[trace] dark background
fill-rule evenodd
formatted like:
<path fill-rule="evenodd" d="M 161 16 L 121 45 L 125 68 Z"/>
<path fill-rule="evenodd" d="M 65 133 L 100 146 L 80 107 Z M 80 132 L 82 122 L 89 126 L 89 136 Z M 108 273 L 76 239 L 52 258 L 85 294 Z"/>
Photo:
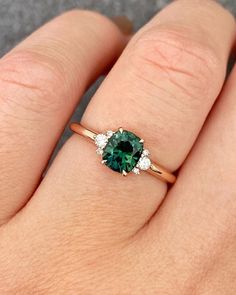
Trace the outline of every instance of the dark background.
<path fill-rule="evenodd" d="M 0 54 L 2 54 L 8 50 L 18 42 L 37 28 L 48 20 L 62 12 L 76 7 L 95 10 L 99 11 L 109 16 L 120 15 L 124 14 L 134 21 L 135 27 L 137 29 L 145 23 L 159 10 L 172 1 L 166 0 L 0 0 Z M 236 15 L 236 0 L 220 0 L 218 1 L 230 10 Z"/>
<path fill-rule="evenodd" d="M 2 55 L 9 50 L 16 44 L 44 23 L 55 16 L 67 10 L 75 8 L 82 8 L 95 10 L 99 11 L 108 16 L 123 15 L 127 15 L 134 23 L 135 30 L 136 30 L 148 21 L 155 13 L 166 5 L 171 0 L 0 0 L 0 55 Z M 82 104 L 73 117 L 73 120 L 79 120 L 84 109 L 89 99 L 93 94 L 96 89 L 98 83 L 90 89 L 83 99 Z M 236 15 L 236 0 L 218 0 L 222 4 Z M 68 129 L 64 134 L 62 142 L 64 142 L 69 135 Z"/>

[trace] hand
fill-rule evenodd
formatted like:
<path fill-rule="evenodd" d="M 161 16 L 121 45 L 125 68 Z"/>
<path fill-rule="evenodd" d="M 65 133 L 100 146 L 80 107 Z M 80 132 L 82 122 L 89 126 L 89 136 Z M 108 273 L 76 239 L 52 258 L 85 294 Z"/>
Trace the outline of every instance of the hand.
<path fill-rule="evenodd" d="M 236 103 L 236 73 L 234 69 L 221 92 L 225 77 L 228 58 L 235 39 L 235 21 L 229 13 L 212 0 L 180 0 L 174 2 L 160 13 L 135 35 L 121 54 L 127 39 L 113 23 L 104 17 L 91 12 L 71 11 L 57 18 L 36 32 L 3 58 L 0 62 L 0 223 L 0 294 L 19 295 L 37 294 L 90 295 L 142 295 L 186 295 L 236 295 L 236 265 Z M 94 79 L 106 71 L 121 53 L 119 58 L 91 102 L 82 119 L 84 125 L 98 131 L 106 130 L 123 126 L 144 138 L 154 160 L 173 171 L 181 168 L 175 185 L 168 192 L 166 184 L 146 173 L 139 176 L 130 175 L 125 179 L 100 164 L 93 145 L 77 135 L 73 135 L 64 146 L 41 182 L 41 177 L 56 143 L 81 96 Z"/>

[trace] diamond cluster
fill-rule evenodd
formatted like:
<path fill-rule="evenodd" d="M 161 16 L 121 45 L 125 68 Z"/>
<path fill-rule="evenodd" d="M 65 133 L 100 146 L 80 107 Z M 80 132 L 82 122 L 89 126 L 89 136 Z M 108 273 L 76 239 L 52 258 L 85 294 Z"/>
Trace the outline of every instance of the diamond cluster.
<path fill-rule="evenodd" d="M 101 161 L 113 170 L 121 173 L 124 175 L 131 171 L 135 174 L 140 174 L 141 169 L 142 171 L 148 170 L 151 166 L 151 161 L 149 157 L 150 154 L 148 150 L 143 148 L 143 143 L 144 141 L 131 132 L 125 131 L 121 128 L 116 132 L 108 131 L 104 134 L 99 134 L 95 136 L 94 141 L 97 147 L 97 154 L 102 156 L 103 160 Z"/>
<path fill-rule="evenodd" d="M 136 166 L 133 170 L 134 173 L 136 174 L 140 174 L 140 170 L 144 170 L 144 171 L 148 170 L 151 166 L 151 161 L 149 157 L 147 157 L 151 154 L 150 153 L 148 150 L 144 149 L 140 158 Z"/>
<path fill-rule="evenodd" d="M 106 134 L 99 134 L 95 136 L 94 140 L 97 147 L 97 150 L 96 151 L 98 155 L 102 155 L 103 153 L 103 151 L 108 142 L 108 139 L 115 133 L 112 131 L 107 131 Z"/>

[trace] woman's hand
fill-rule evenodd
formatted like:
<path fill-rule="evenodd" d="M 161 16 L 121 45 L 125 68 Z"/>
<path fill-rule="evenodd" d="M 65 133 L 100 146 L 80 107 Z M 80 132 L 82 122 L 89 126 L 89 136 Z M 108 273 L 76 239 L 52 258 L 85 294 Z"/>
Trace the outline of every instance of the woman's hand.
<path fill-rule="evenodd" d="M 229 13 L 212 0 L 179 0 L 167 7 L 133 37 L 122 54 L 127 39 L 114 24 L 104 17 L 91 12 L 75 11 L 64 14 L 43 27 L 18 46 L 0 61 L 0 249 L 0 294 L 21 295 L 45 294 L 82 295 L 142 295 L 185 295 L 232 295 L 236 295 L 236 113 L 236 72 L 233 70 L 220 95 L 226 72 L 228 58 L 235 39 L 235 21 Z M 152 151 L 152 158 L 173 171 L 182 166 L 176 183 L 169 192 L 165 184 L 145 172 L 140 176 L 131 175 L 125 179 L 100 164 L 95 154 L 94 146 L 75 134 L 64 146 L 41 183 L 41 178 L 51 154 L 61 134 L 79 99 L 91 82 L 108 69 L 120 54 L 121 56 L 92 100 L 82 119 L 86 126 L 99 131 L 123 126 L 144 137 L 148 148 Z"/>

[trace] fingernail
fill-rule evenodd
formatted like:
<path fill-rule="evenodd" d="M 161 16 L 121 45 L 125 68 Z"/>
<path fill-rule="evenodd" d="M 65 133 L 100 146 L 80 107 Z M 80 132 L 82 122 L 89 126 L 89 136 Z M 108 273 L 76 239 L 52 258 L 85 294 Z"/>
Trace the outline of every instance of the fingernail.
<path fill-rule="evenodd" d="M 117 25 L 122 32 L 123 33 L 126 35 L 129 35 L 133 33 L 133 24 L 131 20 L 130 20 L 125 16 L 116 16 L 111 18 L 113 22 Z"/>

